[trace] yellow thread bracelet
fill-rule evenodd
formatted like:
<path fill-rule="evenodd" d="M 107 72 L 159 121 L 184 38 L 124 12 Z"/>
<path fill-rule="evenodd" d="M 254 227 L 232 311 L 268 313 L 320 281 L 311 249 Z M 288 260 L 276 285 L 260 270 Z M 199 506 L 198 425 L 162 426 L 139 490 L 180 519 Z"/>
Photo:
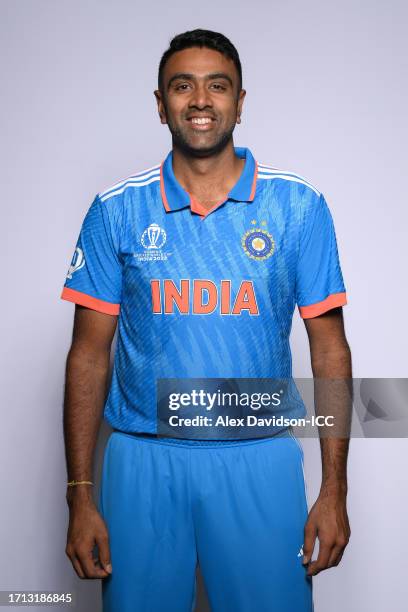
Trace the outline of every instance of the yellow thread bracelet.
<path fill-rule="evenodd" d="M 93 485 L 94 483 L 90 481 L 80 481 L 72 480 L 67 483 L 67 486 L 75 486 L 81 484 L 88 484 Z"/>

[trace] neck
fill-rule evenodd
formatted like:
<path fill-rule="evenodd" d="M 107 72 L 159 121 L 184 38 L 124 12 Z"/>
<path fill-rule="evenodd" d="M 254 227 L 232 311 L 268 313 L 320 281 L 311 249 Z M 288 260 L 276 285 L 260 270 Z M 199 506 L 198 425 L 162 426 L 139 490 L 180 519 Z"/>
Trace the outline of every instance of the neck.
<path fill-rule="evenodd" d="M 238 180 L 243 168 L 244 160 L 236 156 L 232 139 L 227 146 L 221 151 L 213 155 L 202 158 L 197 158 L 189 156 L 183 151 L 178 148 L 173 146 L 173 170 L 176 177 L 179 182 L 187 192 L 196 197 L 197 201 L 206 202 L 217 201 L 226 196 Z"/>

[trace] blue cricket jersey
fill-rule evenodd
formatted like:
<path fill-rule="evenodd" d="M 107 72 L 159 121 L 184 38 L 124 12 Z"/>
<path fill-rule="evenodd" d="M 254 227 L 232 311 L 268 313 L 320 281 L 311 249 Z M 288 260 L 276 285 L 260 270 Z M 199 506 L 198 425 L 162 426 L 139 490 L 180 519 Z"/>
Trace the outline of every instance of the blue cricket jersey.
<path fill-rule="evenodd" d="M 296 174 L 257 163 L 249 149 L 235 147 L 235 153 L 246 161 L 241 176 L 224 201 L 207 212 L 178 183 L 173 171 L 171 151 L 163 163 L 131 176 L 96 195 L 84 219 L 61 298 L 110 315 L 118 315 L 118 337 L 112 380 L 103 416 L 111 426 L 122 431 L 156 433 L 156 381 L 160 378 L 291 378 L 292 372 L 289 338 L 295 305 L 303 318 L 315 317 L 330 309 L 347 304 L 332 218 L 324 196 L 310 183 Z"/>

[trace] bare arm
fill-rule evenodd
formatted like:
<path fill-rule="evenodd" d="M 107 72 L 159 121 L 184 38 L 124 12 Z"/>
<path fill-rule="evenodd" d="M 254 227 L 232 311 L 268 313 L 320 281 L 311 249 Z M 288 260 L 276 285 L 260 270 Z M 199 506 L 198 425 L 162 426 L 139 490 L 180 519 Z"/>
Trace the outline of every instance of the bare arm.
<path fill-rule="evenodd" d="M 117 317 L 105 314 L 76 305 L 72 344 L 67 357 L 63 423 L 68 480 L 92 480 L 94 454 L 107 388 L 111 344 L 116 327 Z M 92 499 L 91 489 L 90 485 L 80 485 L 67 488 L 66 498 L 70 511 L 70 523 L 68 533 L 66 552 L 80 577 L 99 578 L 107 575 L 106 571 L 94 567 L 90 554 L 95 544 L 102 544 L 101 565 L 109 565 L 105 562 L 109 554 L 106 529 Z"/>
<path fill-rule="evenodd" d="M 309 563 L 317 535 L 319 539 L 319 554 L 317 560 L 310 563 L 308 571 L 309 575 L 315 575 L 320 571 L 339 564 L 350 535 L 350 531 L 346 507 L 347 486 L 347 462 L 349 443 L 348 425 L 351 411 L 349 384 L 352 374 L 351 353 L 345 336 L 342 309 L 335 308 L 320 316 L 304 320 L 310 343 L 312 369 L 315 382 L 315 395 L 316 413 L 320 409 L 327 414 L 334 411 L 337 419 L 341 421 L 339 429 L 345 433 L 338 437 L 320 437 L 322 464 L 322 482 L 319 496 L 309 515 L 305 528 L 304 563 Z M 331 387 L 330 380 L 334 381 Z"/>

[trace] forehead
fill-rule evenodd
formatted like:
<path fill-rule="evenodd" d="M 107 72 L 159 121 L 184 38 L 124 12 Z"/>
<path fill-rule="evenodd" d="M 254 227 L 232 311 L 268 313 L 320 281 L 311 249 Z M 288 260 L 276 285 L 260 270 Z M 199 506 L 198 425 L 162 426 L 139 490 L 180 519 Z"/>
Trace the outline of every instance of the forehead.
<path fill-rule="evenodd" d="M 169 59 L 165 65 L 163 75 L 164 82 L 168 81 L 174 74 L 180 72 L 196 76 L 197 78 L 206 76 L 207 74 L 223 72 L 229 75 L 232 80 L 238 80 L 238 74 L 234 62 L 216 50 L 205 48 L 194 47 L 192 48 L 184 49 L 173 54 Z"/>

